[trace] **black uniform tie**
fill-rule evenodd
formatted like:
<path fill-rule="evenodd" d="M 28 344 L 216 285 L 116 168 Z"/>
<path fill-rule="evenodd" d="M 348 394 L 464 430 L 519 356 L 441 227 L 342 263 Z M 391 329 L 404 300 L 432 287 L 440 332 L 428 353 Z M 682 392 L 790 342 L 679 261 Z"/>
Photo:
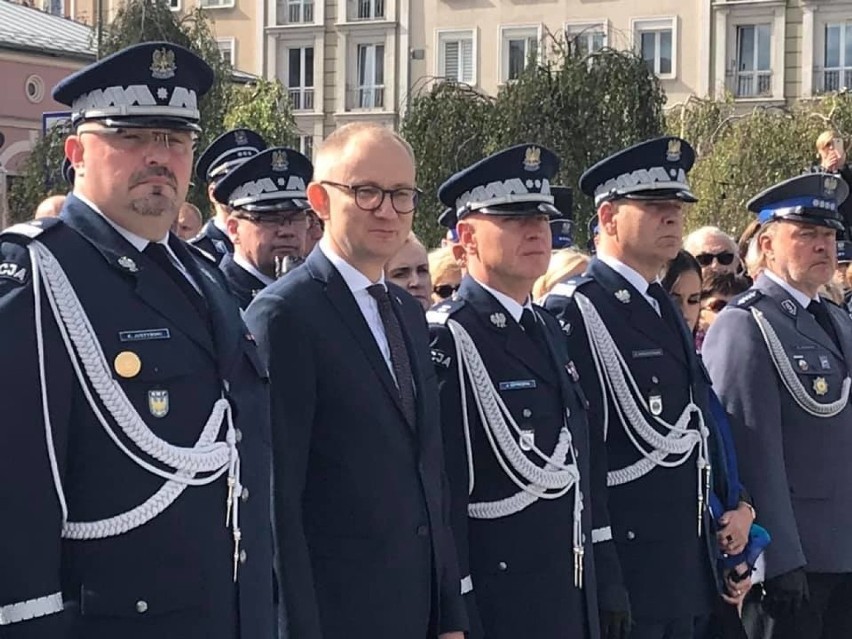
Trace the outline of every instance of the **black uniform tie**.
<path fill-rule="evenodd" d="M 807 310 L 813 315 L 817 322 L 838 348 L 840 348 L 839 338 L 829 316 L 829 312 L 824 303 L 813 300 L 807 305 Z"/>
<path fill-rule="evenodd" d="M 142 252 L 159 265 L 203 318 L 207 318 L 207 308 L 204 299 L 188 280 L 184 274 L 180 272 L 169 257 L 165 246 L 160 243 L 150 242 Z"/>
<path fill-rule="evenodd" d="M 674 315 L 673 307 L 669 296 L 659 283 L 655 282 L 649 285 L 648 290 L 648 295 L 657 301 L 661 316 L 676 334 L 680 335 L 680 325 L 681 319 Z"/>
<path fill-rule="evenodd" d="M 521 316 L 520 323 L 525 332 L 536 345 L 545 357 L 549 357 L 549 353 L 541 327 L 532 310 L 528 308 L 524 308 Z"/>
<path fill-rule="evenodd" d="M 410 425 L 414 426 L 416 422 L 416 416 L 413 380 L 410 361 L 401 326 L 393 310 L 390 296 L 384 285 L 376 284 L 366 288 L 370 295 L 376 300 L 390 351 L 391 362 L 395 377 L 404 414 Z"/>

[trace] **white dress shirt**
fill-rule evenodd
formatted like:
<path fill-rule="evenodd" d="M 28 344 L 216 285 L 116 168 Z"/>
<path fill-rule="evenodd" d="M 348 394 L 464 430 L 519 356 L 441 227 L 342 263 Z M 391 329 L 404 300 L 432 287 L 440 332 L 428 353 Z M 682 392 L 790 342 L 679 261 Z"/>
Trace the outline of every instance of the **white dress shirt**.
<path fill-rule="evenodd" d="M 381 352 L 391 374 L 395 378 L 388 341 L 378 307 L 376 299 L 368 292 L 367 288 L 375 284 L 380 284 L 386 288 L 383 274 L 376 283 L 372 281 L 335 252 L 325 235 L 320 241 L 318 246 L 325 256 L 339 272 L 352 293 L 359 308 Z"/>
<path fill-rule="evenodd" d="M 810 298 L 804 293 L 791 285 L 779 276 L 767 269 L 763 269 L 765 276 L 780 286 L 799 304 L 806 310 L 811 300 L 821 304 L 819 297 Z"/>
<path fill-rule="evenodd" d="M 141 253 L 147 247 L 150 241 L 122 227 L 105 215 L 96 205 L 80 194 L 74 193 L 75 196 L 100 215 L 113 228 L 136 249 Z M 168 231 L 165 236 L 157 242 L 163 245 L 170 260 L 178 270 L 191 284 L 200 295 L 204 296 L 200 288 L 184 265 L 180 261 L 168 243 Z"/>
<path fill-rule="evenodd" d="M 233 254 L 232 258 L 234 262 L 259 280 L 266 286 L 272 284 L 275 280 L 261 272 L 239 253 L 235 251 Z"/>
<path fill-rule="evenodd" d="M 614 270 L 638 291 L 654 310 L 657 314 L 661 316 L 661 310 L 656 299 L 648 294 L 648 290 L 650 283 L 636 270 L 613 257 L 599 252 L 595 257 Z"/>
<path fill-rule="evenodd" d="M 523 311 L 527 309 L 533 313 L 533 317 L 538 321 L 528 297 L 526 302 L 522 305 L 512 298 L 505 294 L 492 288 L 485 284 L 473 278 L 477 283 L 489 293 L 494 296 L 516 322 L 520 324 Z"/>

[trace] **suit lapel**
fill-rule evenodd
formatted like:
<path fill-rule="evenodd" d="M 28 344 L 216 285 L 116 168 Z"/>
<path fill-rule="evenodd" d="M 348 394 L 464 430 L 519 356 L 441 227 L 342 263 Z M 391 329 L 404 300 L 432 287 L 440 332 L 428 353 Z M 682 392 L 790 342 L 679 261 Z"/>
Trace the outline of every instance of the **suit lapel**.
<path fill-rule="evenodd" d="M 383 387 L 397 407 L 403 419 L 407 422 L 397 387 L 384 358 L 362 312 L 346 282 L 337 270 L 320 250 L 314 250 L 307 259 L 306 265 L 314 278 L 324 283 L 327 297 L 338 313 L 342 322 L 349 330 L 379 379 Z"/>
<path fill-rule="evenodd" d="M 141 300 L 171 322 L 183 333 L 210 353 L 214 354 L 213 342 L 207 329 L 199 330 L 199 315 L 173 282 L 152 260 L 138 251 L 101 216 L 71 194 L 68 199 L 61 218 L 92 244 L 112 267 L 134 281 L 136 293 Z"/>
<path fill-rule="evenodd" d="M 844 357 L 834 342 L 819 325 L 814 317 L 807 309 L 803 307 L 781 286 L 768 277 L 761 275 L 755 286 L 776 302 L 794 325 L 797 331 L 812 341 L 829 350 L 838 357 Z M 833 320 L 836 331 L 838 325 Z"/>
<path fill-rule="evenodd" d="M 540 378 L 556 384 L 558 380 L 553 365 L 530 337 L 522 329 L 502 304 L 471 277 L 466 276 L 459 288 L 458 295 L 470 304 L 480 319 L 489 330 L 493 331 L 508 353 Z M 542 325 L 542 333 L 546 329 Z"/>
<path fill-rule="evenodd" d="M 688 366 L 687 354 L 684 350 L 682 335 L 676 335 L 669 326 L 668 322 L 658 315 L 641 293 L 623 277 L 610 267 L 598 259 L 593 259 L 587 271 L 607 292 L 610 305 L 618 312 L 624 315 L 623 321 L 633 329 L 642 333 L 653 342 L 661 346 L 670 354 Z M 675 313 L 679 313 L 678 309 L 673 309 Z"/>

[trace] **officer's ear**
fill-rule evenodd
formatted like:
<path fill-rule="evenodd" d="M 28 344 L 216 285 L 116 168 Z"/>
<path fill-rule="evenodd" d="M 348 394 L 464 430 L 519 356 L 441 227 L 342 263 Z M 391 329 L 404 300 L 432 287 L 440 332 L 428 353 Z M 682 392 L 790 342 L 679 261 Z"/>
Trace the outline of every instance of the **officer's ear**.
<path fill-rule="evenodd" d="M 600 233 L 603 234 L 605 230 L 607 235 L 615 235 L 615 216 L 617 212 L 616 205 L 611 201 L 604 201 L 598 208 L 598 216 Z"/>
<path fill-rule="evenodd" d="M 64 146 L 65 155 L 69 160 L 74 168 L 77 176 L 81 175 L 83 171 L 83 148 L 80 135 L 72 134 L 65 139 Z"/>
<path fill-rule="evenodd" d="M 478 239 L 476 236 L 476 225 L 470 220 L 458 221 L 456 229 L 458 238 L 458 243 L 464 250 L 466 254 L 477 254 Z"/>
<path fill-rule="evenodd" d="M 213 181 L 208 183 L 207 190 L 208 200 L 215 206 L 219 204 L 217 200 L 213 196 L 216 185 Z"/>
<path fill-rule="evenodd" d="M 307 186 L 306 193 L 307 197 L 313 211 L 322 221 L 328 221 L 330 217 L 329 208 L 330 210 L 329 196 L 325 187 L 317 182 L 312 182 Z"/>
<path fill-rule="evenodd" d="M 229 216 L 226 222 L 226 228 L 228 236 L 234 245 L 240 244 L 238 231 L 239 225 L 239 220 L 233 216 Z"/>

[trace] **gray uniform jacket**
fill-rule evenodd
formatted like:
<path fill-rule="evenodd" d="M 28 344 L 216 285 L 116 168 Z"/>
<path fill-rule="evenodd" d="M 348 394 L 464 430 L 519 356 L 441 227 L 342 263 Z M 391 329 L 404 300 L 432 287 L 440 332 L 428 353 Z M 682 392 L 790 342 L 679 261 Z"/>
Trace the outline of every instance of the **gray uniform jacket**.
<path fill-rule="evenodd" d="M 716 390 L 730 416 L 739 458 L 741 479 L 753 496 L 759 523 L 768 529 L 773 539 L 766 553 L 768 579 L 802 566 L 811 572 L 852 572 L 852 420 L 849 403 L 835 417 L 817 417 L 808 413 L 796 402 L 780 376 L 751 309 L 760 310 L 777 335 L 785 357 L 808 396 L 824 404 L 839 400 L 852 356 L 852 323 L 846 312 L 824 300 L 843 349 L 839 349 L 811 315 L 780 286 L 766 276 L 759 277 L 752 288 L 729 304 L 708 332 L 702 352 Z"/>

